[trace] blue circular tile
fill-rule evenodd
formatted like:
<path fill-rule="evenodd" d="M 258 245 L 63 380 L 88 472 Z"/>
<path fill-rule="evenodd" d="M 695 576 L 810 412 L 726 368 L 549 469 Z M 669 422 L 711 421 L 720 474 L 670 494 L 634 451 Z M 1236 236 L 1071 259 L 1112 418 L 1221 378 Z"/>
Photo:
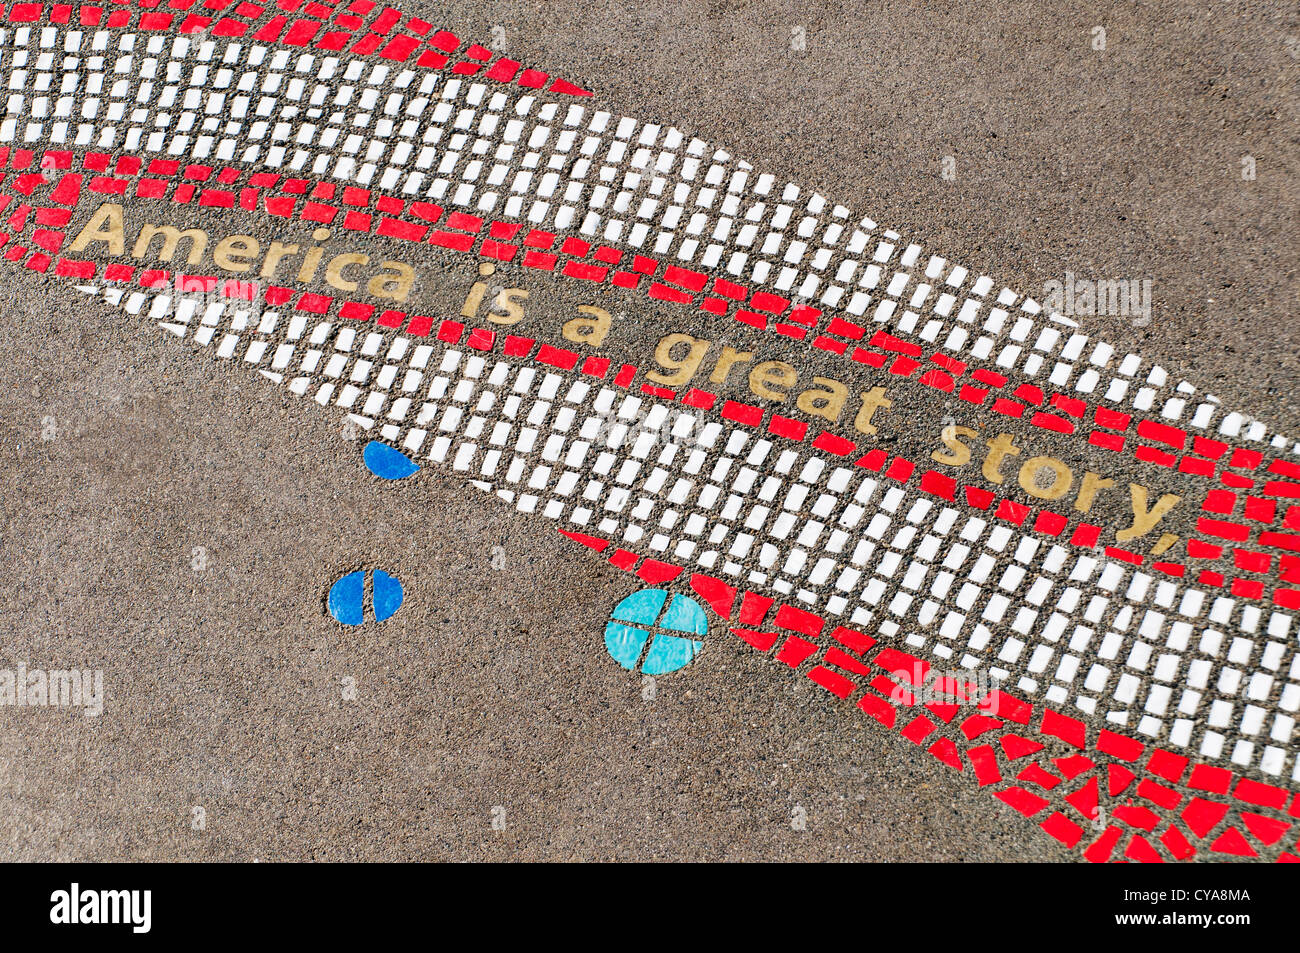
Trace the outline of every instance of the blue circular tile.
<path fill-rule="evenodd" d="M 605 631 L 605 646 L 612 658 L 625 669 L 636 670 L 640 661 L 640 672 L 649 675 L 659 675 L 677 671 L 692 661 L 704 644 L 695 636 L 704 636 L 709 625 L 703 607 L 693 599 L 680 595 L 672 595 L 663 590 L 648 589 L 634 593 L 621 601 L 614 609 Z"/>
<path fill-rule="evenodd" d="M 334 583 L 329 592 L 328 607 L 331 615 L 338 621 L 346 625 L 360 625 L 364 620 L 364 571 L 357 571 L 344 576 Z"/>
<path fill-rule="evenodd" d="M 399 580 L 380 570 L 374 570 L 372 584 L 372 597 L 374 614 L 377 621 L 383 621 L 391 617 L 401 606 L 403 599 L 403 590 Z"/>
<path fill-rule="evenodd" d="M 368 605 L 366 597 L 366 570 L 358 570 L 341 577 L 330 588 L 327 600 L 328 610 L 333 618 L 344 625 L 360 625 L 369 617 L 382 622 L 396 613 L 403 601 L 403 587 L 397 578 L 381 570 L 369 572 L 371 597 Z"/>
<path fill-rule="evenodd" d="M 410 476 L 419 471 L 420 467 L 416 464 L 404 453 L 379 441 L 371 441 L 363 448 L 363 460 L 366 466 L 373 474 L 387 480 L 399 480 Z"/>

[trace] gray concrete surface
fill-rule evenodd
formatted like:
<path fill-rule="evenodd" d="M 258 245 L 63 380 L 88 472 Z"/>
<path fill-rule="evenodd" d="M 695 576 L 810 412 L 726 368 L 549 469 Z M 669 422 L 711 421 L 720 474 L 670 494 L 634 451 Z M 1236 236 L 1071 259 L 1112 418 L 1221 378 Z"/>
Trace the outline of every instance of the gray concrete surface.
<path fill-rule="evenodd" d="M 697 665 L 659 683 L 654 701 L 607 659 L 599 639 L 610 606 L 638 586 L 537 522 L 435 473 L 396 493 L 363 471 L 335 416 L 177 346 L 136 318 L 89 303 L 64 284 L 6 269 L 0 276 L 0 546 L 10 582 L 0 599 L 6 638 L 0 663 L 103 668 L 106 700 L 100 719 L 60 710 L 0 711 L 0 857 L 7 859 L 549 859 L 1069 860 L 1069 855 L 1009 809 L 917 759 L 914 746 L 845 713 L 737 644 L 715 639 Z M 1149 327 L 1091 323 L 1118 345 L 1134 345 L 1271 423 L 1300 432 L 1294 388 L 1297 330 L 1296 49 L 1300 20 L 1285 4 L 1121 9 L 916 4 L 566 3 L 456 3 L 428 17 L 484 39 L 502 25 L 510 53 L 590 85 L 610 107 L 675 124 L 827 194 L 949 257 L 1028 290 L 1067 272 L 1153 279 L 1156 318 Z M 322 610 L 329 582 L 361 564 L 395 569 L 407 587 L 406 606 L 388 623 L 344 630 Z M 1090 48 L 1092 26 L 1106 27 L 1107 50 Z M 1242 156 L 1256 157 L 1256 179 L 1241 180 Z M 791 28 L 805 29 L 806 50 L 790 50 Z M 943 156 L 956 159 L 956 180 L 940 177 Z M 791 827 L 795 807 L 807 811 L 807 830 Z M 506 569 L 493 569 L 492 547 L 504 547 Z M 192 569 L 195 546 L 206 551 L 206 569 Z"/>

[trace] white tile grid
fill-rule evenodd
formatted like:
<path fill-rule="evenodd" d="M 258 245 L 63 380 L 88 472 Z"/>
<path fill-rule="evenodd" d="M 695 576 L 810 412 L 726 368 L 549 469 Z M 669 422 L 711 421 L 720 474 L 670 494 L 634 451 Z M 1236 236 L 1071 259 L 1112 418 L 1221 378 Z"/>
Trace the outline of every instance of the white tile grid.
<path fill-rule="evenodd" d="M 74 144 L 158 151 L 195 158 L 256 163 L 325 175 L 410 195 L 423 194 L 437 201 L 616 242 L 704 269 L 724 264 L 730 275 L 861 317 L 874 299 L 873 321 L 890 330 L 1034 379 L 1045 374 L 1053 386 L 1160 416 L 1182 426 L 1283 449 L 1292 443 L 1246 415 L 1225 410 L 1210 394 L 1195 400 L 1196 388 L 1132 354 L 1121 357 L 1106 343 L 1041 322 L 1039 305 L 1004 288 L 990 303 L 991 278 L 977 278 L 960 304 L 956 297 L 970 275 L 934 255 L 925 260 L 922 282 L 911 271 L 921 265 L 922 249 L 902 243 L 892 230 L 873 240 L 875 222 L 846 225 L 848 210 L 788 185 L 778 191 L 773 178 L 717 149 L 707 160 L 708 146 L 675 130 L 593 110 L 579 146 L 584 107 L 541 102 L 536 96 L 451 79 L 430 110 L 439 77 L 369 62 L 244 44 L 96 31 L 64 36 L 63 53 L 78 53 L 88 43 L 86 88 L 81 118 L 96 119 L 103 96 L 110 99 L 97 140 L 93 123 L 80 123 Z M 79 56 L 62 57 L 58 98 L 10 94 L 0 139 L 16 137 L 19 115 L 53 119 L 49 141 L 67 142 L 74 95 L 84 74 Z M 14 29 L 10 89 L 52 91 L 59 30 Z M 132 92 L 137 103 L 122 143 L 116 137 Z M 23 140 L 38 143 L 46 135 L 43 123 L 29 122 Z M 158 93 L 154 81 L 162 56 L 168 56 L 163 89 Z M 833 268 L 837 282 L 822 290 L 817 274 Z M 347 152 L 340 158 L 306 148 L 314 140 L 319 149 Z M 241 121 L 252 108 L 255 118 L 246 135 Z M 179 100 L 182 111 L 174 126 L 169 111 Z M 352 130 L 365 130 L 381 110 L 370 138 Z M 499 202 L 511 172 L 510 196 Z"/>
<path fill-rule="evenodd" d="M 1289 747 L 1300 702 L 1300 656 L 1293 651 L 1290 614 L 1229 599 L 1024 535 L 980 516 L 970 516 L 884 480 L 716 423 L 705 425 L 679 409 L 542 368 L 517 369 L 496 357 L 448 350 L 438 356 L 434 345 L 297 315 L 282 330 L 276 312 L 253 316 L 239 306 L 209 305 L 200 316 L 192 300 L 155 295 L 111 289 L 104 296 L 184 336 L 192 326 L 198 344 L 216 344 L 220 357 L 241 357 L 293 391 L 349 410 L 391 442 L 444 463 L 522 509 L 627 542 L 631 547 L 681 563 L 689 560 L 740 585 L 768 588 L 930 655 L 940 665 L 985 668 L 1023 694 L 1078 709 L 1162 742 L 1279 776 L 1293 760 Z M 650 473 L 642 472 L 660 440 L 663 448 Z M 671 437 L 657 434 L 671 420 Z"/>

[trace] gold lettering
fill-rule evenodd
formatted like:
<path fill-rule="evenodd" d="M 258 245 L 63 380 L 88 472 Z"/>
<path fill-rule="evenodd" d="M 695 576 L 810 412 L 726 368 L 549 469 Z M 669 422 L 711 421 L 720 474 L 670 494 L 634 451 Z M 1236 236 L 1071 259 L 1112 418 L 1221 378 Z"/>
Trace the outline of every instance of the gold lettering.
<path fill-rule="evenodd" d="M 749 387 L 754 394 L 762 398 L 783 402 L 787 396 L 786 390 L 778 390 L 777 387 L 786 388 L 792 387 L 797 382 L 797 371 L 792 365 L 781 361 L 767 361 L 755 365 L 748 378 Z"/>
<path fill-rule="evenodd" d="M 562 326 L 562 334 L 565 339 L 575 343 L 584 344 L 591 347 L 598 347 L 602 344 L 610 329 L 612 322 L 610 313 L 595 306 L 583 305 L 578 308 L 581 313 L 594 315 L 589 318 L 580 317 L 571 319 Z"/>
<path fill-rule="evenodd" d="M 1162 495 L 1156 504 L 1148 510 L 1148 489 L 1142 485 L 1129 483 L 1133 521 L 1131 526 L 1116 532 L 1116 540 L 1125 541 L 1140 537 L 1151 531 L 1162 517 L 1168 513 L 1182 497 L 1171 494 Z"/>
<path fill-rule="evenodd" d="M 647 372 L 647 376 L 652 382 L 672 386 L 679 386 L 687 383 L 692 379 L 712 343 L 683 333 L 674 333 L 664 337 L 657 343 L 654 358 L 664 370 Z M 688 344 L 687 354 L 681 360 L 672 358 L 672 353 L 680 344 Z"/>
<path fill-rule="evenodd" d="M 145 225 L 140 231 L 132 251 L 133 258 L 141 258 L 147 255 L 154 238 L 161 236 L 164 242 L 158 256 L 160 261 L 171 261 L 182 238 L 189 239 L 190 245 L 186 260 L 189 265 L 196 265 L 201 261 L 207 248 L 208 240 L 207 233 L 200 229 L 193 228 L 182 231 L 172 226 L 164 225 Z"/>
<path fill-rule="evenodd" d="M 795 403 L 799 409 L 809 414 L 818 416 L 836 422 L 848 398 L 848 390 L 845 385 L 832 379 L 821 377 L 813 377 L 813 383 L 820 385 L 822 389 L 810 389 L 800 392 Z"/>
<path fill-rule="evenodd" d="M 298 281 L 304 283 L 310 282 L 314 276 L 324 251 L 322 247 L 315 247 L 308 250 L 297 276 Z M 313 231 L 312 237 L 314 241 L 320 242 L 329 238 L 331 233 L 328 229 L 319 228 Z"/>
<path fill-rule="evenodd" d="M 400 262 L 386 260 L 381 263 L 381 267 L 392 270 L 379 273 L 371 278 L 367 285 L 367 292 L 373 296 L 398 301 L 405 301 L 415 281 L 416 273 L 412 267 Z"/>
<path fill-rule="evenodd" d="M 512 325 L 519 322 L 524 316 L 522 301 L 528 298 L 528 291 L 517 288 L 511 288 L 500 291 L 492 305 L 493 310 L 486 315 L 487 320 L 500 325 Z"/>
<path fill-rule="evenodd" d="M 737 363 L 749 362 L 753 356 L 752 352 L 745 352 L 739 351 L 729 346 L 724 346 L 709 379 L 714 384 L 724 384 L 733 365 Z"/>
<path fill-rule="evenodd" d="M 278 241 L 272 241 L 266 257 L 260 270 L 260 276 L 266 278 L 272 278 L 281 260 L 286 257 L 297 253 L 299 249 L 298 244 L 285 244 Z M 341 288 L 341 290 L 355 290 L 355 285 L 350 288 Z"/>
<path fill-rule="evenodd" d="M 880 408 L 887 409 L 892 406 L 892 401 L 886 398 L 886 389 L 880 385 L 862 394 L 863 403 L 859 410 L 854 422 L 854 426 L 858 431 L 871 435 L 877 434 L 877 429 L 872 422 L 875 411 Z"/>
<path fill-rule="evenodd" d="M 971 456 L 971 449 L 957 438 L 961 437 L 974 438 L 978 433 L 972 428 L 951 425 L 944 428 L 940 438 L 950 453 L 946 453 L 936 450 L 931 454 L 931 459 L 938 463 L 950 466 L 963 466 L 970 462 Z"/>
<path fill-rule="evenodd" d="M 1018 483 L 1026 493 L 1039 499 L 1056 500 L 1067 494 L 1073 482 L 1073 474 L 1062 461 L 1048 456 L 1038 456 L 1027 459 L 1018 472 Z M 1048 487 L 1039 487 L 1037 478 L 1043 470 L 1050 470 L 1052 474 L 1052 481 Z"/>
<path fill-rule="evenodd" d="M 213 252 L 213 261 L 219 268 L 238 273 L 248 272 L 251 268 L 253 262 L 260 250 L 260 245 L 254 237 L 245 235 L 234 235 L 226 238 L 217 244 Z"/>
<path fill-rule="evenodd" d="M 1000 469 L 1002 463 L 1006 456 L 1019 456 L 1020 450 L 1012 442 L 1012 434 L 1002 433 L 995 438 L 987 442 L 989 452 L 983 464 L 982 471 L 985 478 L 996 484 L 1002 484 L 1003 478 Z"/>
<path fill-rule="evenodd" d="M 69 247 L 69 252 L 78 252 L 86 248 L 92 242 L 106 242 L 110 255 L 125 255 L 125 239 L 123 221 L 123 208 L 120 204 L 106 202 L 100 206 L 87 224 L 78 234 Z"/>
<path fill-rule="evenodd" d="M 343 274 L 343 269 L 352 265 L 366 265 L 369 261 L 369 257 L 363 254 L 345 253 L 334 257 L 326 267 L 326 281 L 333 287 L 339 290 L 352 292 L 357 290 L 358 282 L 349 279 Z M 266 265 L 261 274 L 267 275 Z M 273 252 L 278 243 L 273 243 L 272 248 Z"/>
<path fill-rule="evenodd" d="M 1091 471 L 1086 471 L 1074 504 L 1075 509 L 1086 514 L 1090 510 L 1098 491 L 1105 488 L 1114 486 L 1114 481 L 1108 478 L 1103 477 Z"/>

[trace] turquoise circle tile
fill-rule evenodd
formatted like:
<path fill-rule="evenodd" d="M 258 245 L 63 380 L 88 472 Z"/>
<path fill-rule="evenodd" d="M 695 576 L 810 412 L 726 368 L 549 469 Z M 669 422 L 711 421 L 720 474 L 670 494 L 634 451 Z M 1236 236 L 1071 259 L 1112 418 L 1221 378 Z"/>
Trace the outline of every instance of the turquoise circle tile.
<path fill-rule="evenodd" d="M 613 610 L 605 631 L 605 646 L 611 657 L 624 669 L 635 670 L 640 660 L 640 670 L 646 675 L 660 675 L 677 671 L 691 662 L 703 647 L 703 642 L 697 637 L 707 634 L 708 623 L 704 608 L 694 599 L 681 595 L 672 595 L 660 589 L 646 589 L 632 594 L 620 601 Z"/>

